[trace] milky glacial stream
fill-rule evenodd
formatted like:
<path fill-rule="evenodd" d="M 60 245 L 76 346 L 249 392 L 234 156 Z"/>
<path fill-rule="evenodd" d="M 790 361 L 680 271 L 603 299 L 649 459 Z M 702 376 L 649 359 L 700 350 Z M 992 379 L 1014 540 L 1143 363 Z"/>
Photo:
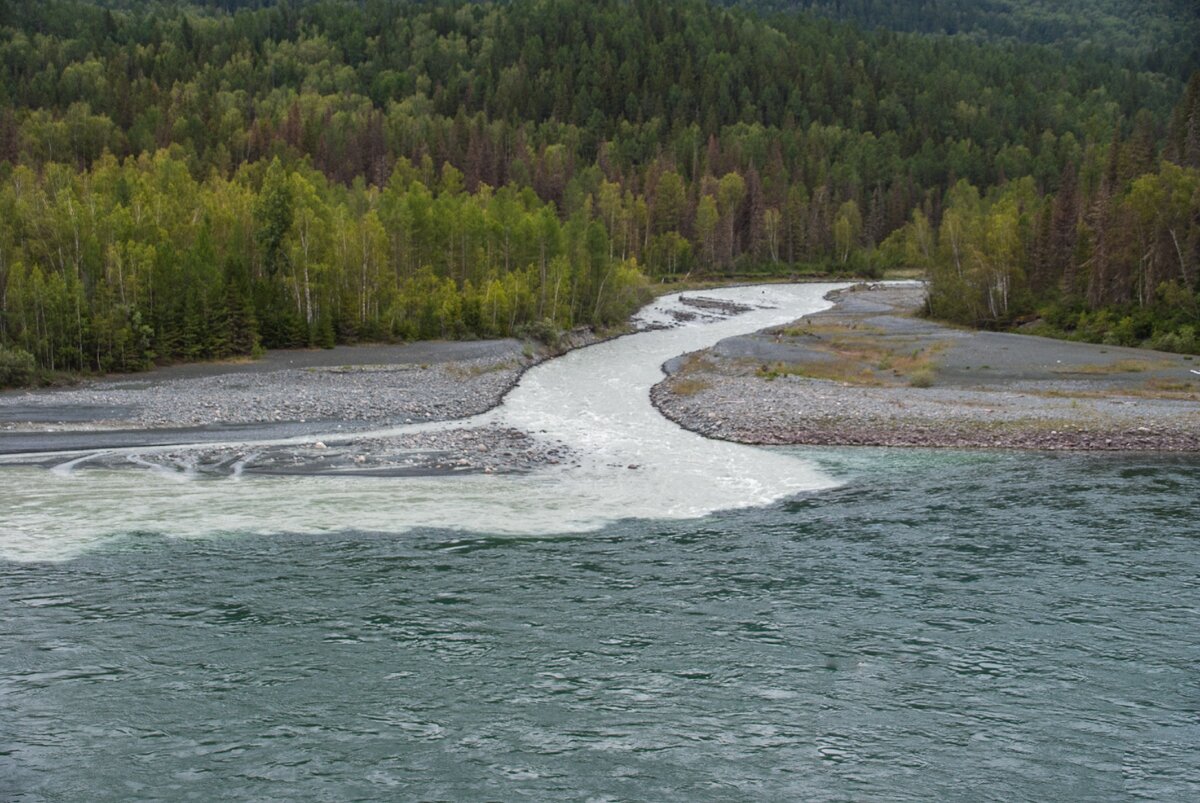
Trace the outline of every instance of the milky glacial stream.
<path fill-rule="evenodd" d="M 97 453 L 64 454 L 58 469 L 0 466 L 0 557 L 12 560 L 64 560 L 113 538 L 142 533 L 180 537 L 211 537 L 255 533 L 321 533 L 357 529 L 391 534 L 428 526 L 463 532 L 529 536 L 595 530 L 621 518 L 678 519 L 703 517 L 715 511 L 765 505 L 796 494 L 832 487 L 836 482 L 796 454 L 703 439 L 666 420 L 650 405 L 649 389 L 662 378 L 661 364 L 672 357 L 712 345 L 721 339 L 784 323 L 830 306 L 824 296 L 834 285 L 805 284 L 729 288 L 702 295 L 749 306 L 752 310 L 730 317 L 702 317 L 672 328 L 644 331 L 569 353 L 531 369 L 497 409 L 471 420 L 451 422 L 452 427 L 499 424 L 562 442 L 583 457 L 579 466 L 550 466 L 529 474 L 383 478 L 316 476 L 214 478 L 136 468 L 84 468 Z M 678 296 L 665 296 L 638 313 L 642 324 L 671 321 L 670 310 L 681 308 Z M 132 465 L 155 449 L 121 449 Z M 421 425 L 358 434 L 396 434 Z M 294 443 L 313 443 L 312 436 Z"/>

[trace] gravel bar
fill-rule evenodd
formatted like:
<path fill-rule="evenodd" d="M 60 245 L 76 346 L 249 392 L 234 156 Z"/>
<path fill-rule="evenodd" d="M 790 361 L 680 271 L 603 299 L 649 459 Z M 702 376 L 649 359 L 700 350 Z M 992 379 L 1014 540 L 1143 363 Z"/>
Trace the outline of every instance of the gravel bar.
<path fill-rule="evenodd" d="M 62 452 L 97 452 L 79 468 L 140 466 L 196 475 L 249 474 L 328 474 L 366 476 L 398 476 L 463 473 L 513 473 L 575 460 L 562 444 L 549 443 L 531 434 L 493 426 L 438 429 L 383 438 L 365 434 L 399 425 L 465 419 L 496 407 L 528 368 L 565 350 L 596 342 L 600 337 L 584 329 L 566 335 L 557 350 L 537 348 L 517 340 L 424 342 L 408 344 L 274 351 L 255 361 L 178 365 L 150 372 L 85 381 L 75 388 L 0 392 L 0 453 L 21 464 L 53 466 L 63 461 Z M 254 442 L 313 437 L 299 446 L 255 447 Z M 162 447 L 205 444 L 176 450 Z"/>
<path fill-rule="evenodd" d="M 915 317 L 924 296 L 921 287 L 862 286 L 830 295 L 835 307 L 787 326 L 729 340 L 663 366 L 669 376 L 652 389 L 652 399 L 662 413 L 685 428 L 713 438 L 753 444 L 989 448 L 1057 450 L 1200 451 L 1200 374 L 1193 358 L 1144 350 L 1083 344 L 1017 334 L 965 331 Z M 890 364 L 919 355 L 926 373 L 920 387 Z"/>

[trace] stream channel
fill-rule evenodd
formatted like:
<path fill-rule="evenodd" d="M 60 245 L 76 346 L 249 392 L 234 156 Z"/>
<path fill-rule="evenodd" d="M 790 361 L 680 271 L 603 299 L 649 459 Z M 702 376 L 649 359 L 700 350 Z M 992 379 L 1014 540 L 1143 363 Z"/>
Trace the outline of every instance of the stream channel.
<path fill-rule="evenodd" d="M 581 460 L 522 474 L 393 478 L 338 476 L 204 476 L 146 450 L 60 455 L 54 470 L 19 464 L 0 467 L 0 799 L 17 801 L 242 800 L 1196 800 L 1200 798 L 1200 465 L 1195 456 L 1051 454 L 944 450 L 764 449 L 704 440 L 658 417 L 646 396 L 668 358 L 820 309 L 829 285 L 734 288 L 718 294 L 753 310 L 644 332 L 573 352 L 530 370 L 501 406 L 471 424 L 501 424 L 567 443 Z M 674 320 L 669 297 L 641 314 L 647 323 Z"/>

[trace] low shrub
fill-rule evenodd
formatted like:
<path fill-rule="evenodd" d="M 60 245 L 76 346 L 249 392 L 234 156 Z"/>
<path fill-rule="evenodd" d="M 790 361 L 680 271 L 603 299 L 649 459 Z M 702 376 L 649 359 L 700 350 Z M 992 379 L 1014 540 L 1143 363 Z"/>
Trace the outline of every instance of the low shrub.
<path fill-rule="evenodd" d="M 33 381 L 36 375 L 36 363 L 32 354 L 22 348 L 11 348 L 0 345 L 0 387 L 16 387 L 28 385 Z"/>
<path fill-rule="evenodd" d="M 1184 325 L 1175 331 L 1161 334 L 1153 339 L 1151 343 L 1153 348 L 1162 351 L 1189 354 L 1194 354 L 1200 352 L 1200 342 L 1195 327 Z"/>
<path fill-rule="evenodd" d="M 553 348 L 559 345 L 561 333 L 553 321 L 546 319 L 530 322 L 517 327 L 514 333 L 520 339 L 532 340 Z"/>
<path fill-rule="evenodd" d="M 930 388 L 934 383 L 934 372 L 928 368 L 922 368 L 913 372 L 909 378 L 909 383 L 911 387 L 918 388 Z"/>

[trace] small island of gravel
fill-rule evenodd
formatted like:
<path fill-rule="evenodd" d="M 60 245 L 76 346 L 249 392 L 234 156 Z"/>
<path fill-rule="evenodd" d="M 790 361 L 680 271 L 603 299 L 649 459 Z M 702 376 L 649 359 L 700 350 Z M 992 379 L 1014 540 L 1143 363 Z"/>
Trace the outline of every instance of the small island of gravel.
<path fill-rule="evenodd" d="M 1200 451 L 1200 362 L 1189 356 L 1136 349 L 1069 342 L 1019 334 L 962 330 L 918 317 L 925 289 L 915 285 L 862 285 L 832 294 L 833 308 L 782 327 L 722 341 L 713 348 L 676 358 L 663 367 L 669 376 L 651 391 L 658 410 L 684 427 L 710 437 L 751 444 L 840 445 L 1042 449 Z"/>

